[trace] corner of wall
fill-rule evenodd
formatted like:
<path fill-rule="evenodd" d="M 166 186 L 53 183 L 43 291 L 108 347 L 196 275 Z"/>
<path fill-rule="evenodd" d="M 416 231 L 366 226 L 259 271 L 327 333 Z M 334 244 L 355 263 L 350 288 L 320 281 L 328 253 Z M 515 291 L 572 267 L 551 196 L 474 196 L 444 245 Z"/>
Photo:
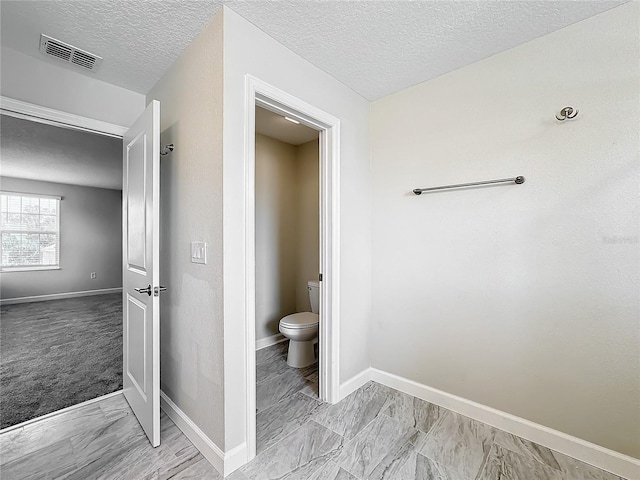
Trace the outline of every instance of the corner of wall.
<path fill-rule="evenodd" d="M 225 406 L 224 337 L 222 251 L 222 164 L 223 134 L 222 127 L 223 91 L 222 78 L 223 56 L 222 15 L 219 11 L 147 94 L 147 100 L 158 99 L 161 103 L 161 138 L 163 143 L 176 143 L 176 149 L 169 158 L 161 160 L 161 281 L 176 293 L 161 298 L 161 386 L 172 400 L 216 446 L 220 452 L 225 452 Z M 207 264 L 194 264 L 189 261 L 188 251 L 191 241 L 207 242 Z"/>

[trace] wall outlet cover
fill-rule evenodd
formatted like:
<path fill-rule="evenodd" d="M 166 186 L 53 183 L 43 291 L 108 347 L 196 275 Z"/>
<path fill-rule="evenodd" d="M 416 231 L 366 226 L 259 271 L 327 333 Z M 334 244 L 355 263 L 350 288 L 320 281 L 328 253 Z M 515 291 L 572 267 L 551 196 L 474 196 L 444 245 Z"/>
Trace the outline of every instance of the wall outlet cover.
<path fill-rule="evenodd" d="M 96 279 L 97 277 L 97 276 L 96 272 L 91 272 L 90 277 L 92 279 Z"/>

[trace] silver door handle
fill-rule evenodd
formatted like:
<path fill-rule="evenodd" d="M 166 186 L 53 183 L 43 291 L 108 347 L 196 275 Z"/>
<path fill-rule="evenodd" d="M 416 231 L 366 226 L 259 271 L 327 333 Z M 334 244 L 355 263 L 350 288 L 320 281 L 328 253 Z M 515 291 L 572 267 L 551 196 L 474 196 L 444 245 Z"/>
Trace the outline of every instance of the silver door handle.
<path fill-rule="evenodd" d="M 167 290 L 167 287 L 163 286 L 158 286 L 154 288 L 154 296 L 159 296 L 159 293 Z"/>
<path fill-rule="evenodd" d="M 146 294 L 149 296 L 151 296 L 151 285 L 149 285 L 145 288 L 134 288 L 135 291 L 141 294 L 147 293 Z"/>

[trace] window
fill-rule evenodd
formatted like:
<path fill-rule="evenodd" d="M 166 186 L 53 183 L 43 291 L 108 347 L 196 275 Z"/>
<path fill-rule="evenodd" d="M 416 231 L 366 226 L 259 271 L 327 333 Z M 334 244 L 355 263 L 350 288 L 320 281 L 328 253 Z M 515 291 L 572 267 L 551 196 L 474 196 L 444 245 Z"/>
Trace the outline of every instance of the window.
<path fill-rule="evenodd" d="M 2 271 L 16 271 L 50 269 L 59 268 L 60 233 L 59 228 L 59 217 L 60 197 L 46 196 L 20 193 L 0 192 L 1 240 L 0 246 Z"/>

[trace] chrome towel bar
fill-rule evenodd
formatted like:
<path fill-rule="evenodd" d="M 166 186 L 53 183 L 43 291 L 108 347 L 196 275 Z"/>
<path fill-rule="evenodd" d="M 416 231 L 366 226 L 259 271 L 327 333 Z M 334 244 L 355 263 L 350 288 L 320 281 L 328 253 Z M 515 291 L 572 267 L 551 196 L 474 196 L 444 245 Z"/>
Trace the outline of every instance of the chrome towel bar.
<path fill-rule="evenodd" d="M 457 188 L 491 184 L 504 183 L 515 182 L 515 184 L 521 184 L 525 182 L 525 176 L 516 176 L 518 177 L 502 179 L 483 181 L 467 183 L 434 187 L 424 188 L 418 188 L 413 190 L 414 195 L 421 195 L 423 192 L 439 190 Z"/>

